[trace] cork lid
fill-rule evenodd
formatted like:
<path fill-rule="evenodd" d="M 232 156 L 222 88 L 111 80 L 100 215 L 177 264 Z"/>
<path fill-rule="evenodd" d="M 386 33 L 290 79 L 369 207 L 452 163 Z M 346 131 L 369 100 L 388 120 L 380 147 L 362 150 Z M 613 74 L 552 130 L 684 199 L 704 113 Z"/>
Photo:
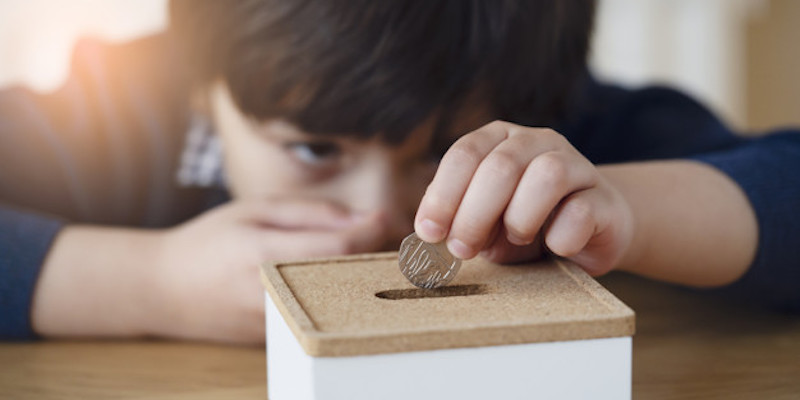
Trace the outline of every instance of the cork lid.
<path fill-rule="evenodd" d="M 307 354 L 320 357 L 346 356 L 584 339 L 629 336 L 634 333 L 634 312 L 576 266 L 564 260 L 551 260 L 528 265 L 500 266 L 479 258 L 464 262 L 458 275 L 448 287 L 430 290 L 416 288 L 399 272 L 397 252 L 390 252 L 305 261 L 268 263 L 262 267 L 262 279 L 273 301 Z"/>

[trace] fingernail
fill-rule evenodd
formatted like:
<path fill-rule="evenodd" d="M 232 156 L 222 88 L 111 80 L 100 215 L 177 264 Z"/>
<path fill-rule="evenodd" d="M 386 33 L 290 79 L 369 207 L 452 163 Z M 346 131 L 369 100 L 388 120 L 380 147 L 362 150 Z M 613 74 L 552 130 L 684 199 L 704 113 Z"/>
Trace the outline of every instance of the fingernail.
<path fill-rule="evenodd" d="M 430 242 L 438 242 L 445 238 L 446 233 L 445 229 L 437 223 L 429 219 L 424 219 L 420 224 L 420 229 L 422 234 L 428 238 Z"/>
<path fill-rule="evenodd" d="M 472 249 L 464 243 L 458 239 L 453 238 L 448 241 L 447 246 L 449 251 L 455 256 L 461 259 L 467 259 L 472 257 L 473 255 Z"/>

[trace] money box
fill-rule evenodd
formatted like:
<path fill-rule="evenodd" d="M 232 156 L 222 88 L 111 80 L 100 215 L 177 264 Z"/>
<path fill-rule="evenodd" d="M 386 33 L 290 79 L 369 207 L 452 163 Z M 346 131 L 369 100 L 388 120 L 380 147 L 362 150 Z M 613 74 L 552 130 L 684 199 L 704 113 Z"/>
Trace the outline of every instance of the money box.
<path fill-rule="evenodd" d="M 451 285 L 433 290 L 413 287 L 399 271 L 397 253 L 378 253 L 317 260 L 270 263 L 262 266 L 262 280 L 266 288 L 267 392 L 270 400 L 453 399 L 628 399 L 631 392 L 631 337 L 634 332 L 634 312 L 576 266 L 559 259 L 524 265 L 500 266 L 481 259 L 465 261 Z"/>

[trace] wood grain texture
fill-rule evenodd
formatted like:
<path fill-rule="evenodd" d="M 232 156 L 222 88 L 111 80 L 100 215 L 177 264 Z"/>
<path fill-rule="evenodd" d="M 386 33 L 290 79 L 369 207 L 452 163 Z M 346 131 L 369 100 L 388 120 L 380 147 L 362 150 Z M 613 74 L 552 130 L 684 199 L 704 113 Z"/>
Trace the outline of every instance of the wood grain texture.
<path fill-rule="evenodd" d="M 70 342 L 52 341 L 38 343 L 0 344 L 0 399 L 26 400 L 31 399 L 61 399 L 65 400 L 104 399 L 147 399 L 151 400 L 184 399 L 262 399 L 266 398 L 265 375 L 265 356 L 263 348 L 229 347 L 187 343 L 147 341 L 137 342 L 100 341 L 94 342 Z"/>
<path fill-rule="evenodd" d="M 754 399 L 800 399 L 800 315 L 782 314 L 726 297 L 718 292 L 698 291 L 650 281 L 624 274 L 614 274 L 599 281 L 637 312 L 637 333 L 633 340 L 633 399 L 724 399 L 731 400 Z"/>
<path fill-rule="evenodd" d="M 726 299 L 715 294 L 693 291 L 616 273 L 600 279 L 600 283 L 637 312 L 637 331 L 633 341 L 633 398 L 649 400 L 710 399 L 798 399 L 800 390 L 800 316 L 776 313 Z M 86 399 L 138 399 L 161 400 L 197 399 L 262 399 L 266 398 L 265 355 L 262 347 L 251 348 L 169 342 L 64 342 L 52 342 L 0 344 L 0 399 Z"/>

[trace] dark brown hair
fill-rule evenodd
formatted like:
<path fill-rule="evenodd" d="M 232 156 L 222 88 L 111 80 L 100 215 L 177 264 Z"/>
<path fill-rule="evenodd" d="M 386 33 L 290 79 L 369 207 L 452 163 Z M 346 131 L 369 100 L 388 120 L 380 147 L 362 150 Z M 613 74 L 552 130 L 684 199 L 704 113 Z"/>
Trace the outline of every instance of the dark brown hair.
<path fill-rule="evenodd" d="M 244 113 L 259 120 L 281 117 L 308 132 L 346 134 L 366 137 L 381 133 L 388 142 L 401 142 L 406 134 L 431 115 L 445 122 L 471 95 L 498 118 L 530 125 L 547 125 L 557 119 L 571 86 L 584 71 L 594 10 L 594 0 L 173 0 L 170 5 L 171 26 L 186 52 L 186 62 L 197 85 L 222 77 L 228 83 L 234 100 Z"/>

